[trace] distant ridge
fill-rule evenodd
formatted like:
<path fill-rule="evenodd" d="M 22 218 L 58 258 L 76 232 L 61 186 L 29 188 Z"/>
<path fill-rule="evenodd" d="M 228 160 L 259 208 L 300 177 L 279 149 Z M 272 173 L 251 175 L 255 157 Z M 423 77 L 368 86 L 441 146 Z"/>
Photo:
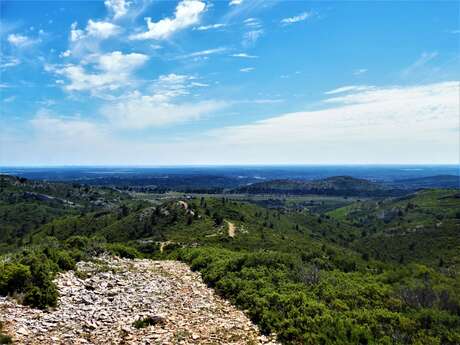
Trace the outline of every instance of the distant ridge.
<path fill-rule="evenodd" d="M 288 180 L 284 179 L 280 180 L 274 180 L 252 184 L 244 187 L 238 188 L 237 191 L 241 193 L 260 194 L 290 194 L 294 195 L 315 194 L 328 195 L 351 196 L 385 196 L 400 195 L 404 193 L 402 190 L 397 189 L 381 184 L 364 179 L 355 178 L 350 176 L 336 176 L 310 181 Z"/>
<path fill-rule="evenodd" d="M 436 175 L 434 176 L 423 177 L 417 178 L 403 179 L 395 180 L 393 184 L 394 185 L 401 188 L 451 188 L 460 189 L 460 176 L 456 175 Z"/>

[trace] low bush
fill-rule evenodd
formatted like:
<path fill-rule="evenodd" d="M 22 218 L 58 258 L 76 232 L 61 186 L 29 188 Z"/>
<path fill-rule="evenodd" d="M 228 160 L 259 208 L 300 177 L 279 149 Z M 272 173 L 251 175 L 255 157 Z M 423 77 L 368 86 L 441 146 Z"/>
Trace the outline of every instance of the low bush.
<path fill-rule="evenodd" d="M 110 254 L 124 258 L 132 259 L 141 257 L 141 253 L 136 249 L 132 247 L 119 243 L 114 243 L 112 244 L 108 244 L 104 247 Z"/>
<path fill-rule="evenodd" d="M 148 317 L 141 318 L 137 320 L 133 323 L 133 326 L 138 329 L 145 328 L 149 326 L 160 325 L 164 324 L 166 322 L 165 321 L 162 317 L 158 316 L 146 316 Z"/>
<path fill-rule="evenodd" d="M 431 302 L 429 310 L 422 304 L 416 305 L 406 303 L 399 293 L 402 285 L 428 284 L 425 276 L 416 270 L 407 270 L 397 279 L 397 274 L 393 274 L 392 284 L 385 282 L 388 278 L 387 274 L 370 273 L 365 271 L 357 271 L 352 261 L 336 265 L 334 269 L 320 269 L 315 263 L 315 259 L 306 262 L 295 255 L 267 251 L 239 252 L 214 248 L 180 249 L 176 254 L 177 258 L 190 264 L 192 269 L 200 271 L 204 280 L 220 294 L 242 309 L 247 311 L 248 315 L 260 328 L 264 333 L 276 333 L 280 341 L 287 344 L 323 344 L 328 345 L 351 344 L 438 344 L 451 345 L 458 344 L 460 340 L 460 317 L 455 308 L 443 309 L 440 303 Z M 438 296 L 444 296 L 443 300 L 447 306 L 453 305 L 454 297 L 443 292 Z"/>
<path fill-rule="evenodd" d="M 0 343 L 1 345 L 6 344 L 12 344 L 12 338 L 9 336 L 3 333 L 3 325 L 0 321 Z"/>

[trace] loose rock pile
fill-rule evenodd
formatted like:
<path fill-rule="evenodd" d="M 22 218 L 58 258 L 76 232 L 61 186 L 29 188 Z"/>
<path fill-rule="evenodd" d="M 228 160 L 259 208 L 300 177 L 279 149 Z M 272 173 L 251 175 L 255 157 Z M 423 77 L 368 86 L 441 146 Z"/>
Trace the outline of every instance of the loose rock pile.
<path fill-rule="evenodd" d="M 55 310 L 43 311 L 19 305 L 11 298 L 0 298 L 0 319 L 6 330 L 18 344 L 193 344 L 277 344 L 274 340 L 259 334 L 258 330 L 243 313 L 218 296 L 203 283 L 199 273 L 192 272 L 184 263 L 172 261 L 133 260 L 103 257 L 94 262 L 79 262 L 77 272 L 70 271 L 59 275 L 56 281 L 60 294 L 59 304 Z M 143 328 L 136 328 L 134 324 L 136 320 L 150 320 L 150 324 Z"/>

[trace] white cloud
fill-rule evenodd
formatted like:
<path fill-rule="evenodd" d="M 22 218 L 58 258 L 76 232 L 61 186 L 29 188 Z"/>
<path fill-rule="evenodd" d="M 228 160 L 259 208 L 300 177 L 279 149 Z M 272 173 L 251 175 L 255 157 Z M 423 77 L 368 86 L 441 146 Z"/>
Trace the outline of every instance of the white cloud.
<path fill-rule="evenodd" d="M 37 114 L 32 123 L 36 133 L 32 136 L 6 128 L 0 126 L 0 147 L 9 147 L 0 154 L 2 162 L 10 164 L 121 164 L 236 164 L 276 164 L 315 163 L 319 164 L 390 163 L 414 164 L 419 163 L 457 163 L 459 154 L 458 139 L 458 99 L 459 81 L 401 87 L 375 87 L 370 91 L 353 91 L 354 103 L 338 102 L 326 109 L 284 114 L 244 125 L 228 127 L 188 137 L 184 141 L 174 137 L 169 139 L 142 136 L 125 140 L 117 136 L 117 131 L 110 130 L 107 124 L 88 121 L 79 117 L 63 118 L 44 112 Z M 217 110 L 226 105 L 206 104 L 189 108 L 184 104 L 179 107 L 156 107 L 158 103 L 148 99 L 143 102 L 140 95 L 132 100 L 141 104 L 126 104 L 119 112 L 106 114 L 129 128 L 141 128 L 145 125 L 171 124 L 173 119 L 184 121 L 199 118 Z M 189 80 L 186 76 L 164 76 L 164 80 Z"/>
<path fill-rule="evenodd" d="M 230 0 L 229 2 L 229 6 L 235 6 L 240 5 L 242 4 L 244 0 Z"/>
<path fill-rule="evenodd" d="M 191 91 L 194 87 L 204 87 L 208 85 L 194 81 L 195 77 L 191 76 L 174 74 L 167 75 L 161 75 L 153 84 L 149 94 L 143 94 L 137 91 L 132 93 L 120 101 L 108 104 L 102 107 L 101 111 L 104 116 L 116 127 L 128 129 L 140 129 L 196 120 L 207 114 L 221 109 L 228 105 L 225 101 L 206 100 L 195 103 L 185 102 L 179 103 L 177 98 L 189 95 Z"/>
<path fill-rule="evenodd" d="M 240 71 L 241 72 L 245 73 L 253 71 L 255 68 L 253 67 L 248 67 L 244 68 L 241 68 Z"/>
<path fill-rule="evenodd" d="M 71 56 L 71 52 L 70 50 L 66 50 L 66 51 L 60 53 L 59 56 L 61 58 L 67 57 Z"/>
<path fill-rule="evenodd" d="M 12 45 L 20 48 L 24 47 L 29 46 L 37 42 L 38 41 L 27 36 L 20 34 L 16 34 L 12 33 L 14 34 L 9 34 L 7 37 L 8 42 Z"/>
<path fill-rule="evenodd" d="M 250 58 L 248 59 L 254 58 L 258 58 L 258 56 L 252 55 L 250 55 L 246 53 L 236 53 L 238 54 L 234 54 L 230 55 L 233 57 L 244 58 Z"/>
<path fill-rule="evenodd" d="M 296 16 L 285 18 L 281 20 L 281 24 L 286 25 L 288 25 L 303 21 L 307 19 L 313 15 L 313 13 L 309 12 L 304 12 Z"/>
<path fill-rule="evenodd" d="M 224 47 L 218 47 L 220 48 L 216 48 L 199 51 L 183 55 L 179 56 L 178 58 L 184 59 L 187 58 L 193 58 L 207 56 L 222 53 L 228 50 Z"/>
<path fill-rule="evenodd" d="M 114 149 L 114 145 L 116 140 L 103 125 L 76 116 L 70 117 L 59 116 L 46 109 L 40 109 L 35 116 L 29 123 L 32 131 L 26 140 L 23 140 L 17 135 L 13 137 L 16 146 L 26 150 L 20 157 L 28 156 L 24 160 L 25 163 L 30 164 L 47 162 L 51 164 L 55 164 L 65 161 L 67 156 L 68 162 L 84 162 L 91 158 L 96 163 L 95 156 L 100 160 L 104 160 L 103 156 L 109 155 L 110 150 Z M 15 161 L 19 157 L 12 157 L 11 160 Z M 102 156 L 100 152 L 105 152 Z"/>
<path fill-rule="evenodd" d="M 79 23 L 75 22 L 71 24 L 70 39 L 71 42 L 75 42 L 79 40 L 84 37 L 84 31 L 77 28 L 78 24 Z"/>
<path fill-rule="evenodd" d="M 103 107 L 102 111 L 114 126 L 126 129 L 139 129 L 162 126 L 190 121 L 199 119 L 203 116 L 221 109 L 227 105 L 226 102 L 213 100 L 194 103 L 172 104 L 155 102 L 155 97 L 143 96 L 141 97 L 132 99 Z"/>
<path fill-rule="evenodd" d="M 195 79 L 193 76 L 183 75 L 173 73 L 159 76 L 157 80 L 153 83 L 152 90 L 152 95 L 148 96 L 155 101 L 164 103 L 169 102 L 173 99 L 180 96 L 188 95 L 190 86 L 189 82 Z"/>
<path fill-rule="evenodd" d="M 253 17 L 249 18 L 248 18 L 243 21 L 244 25 L 250 28 L 255 29 L 261 28 L 262 26 L 261 22 L 256 18 L 251 18 Z"/>
<path fill-rule="evenodd" d="M 131 4 L 131 2 L 123 0 L 105 0 L 104 3 L 108 10 L 112 12 L 113 14 L 114 19 L 117 19 L 124 16 L 128 13 L 128 9 Z"/>
<path fill-rule="evenodd" d="M 206 10 L 206 5 L 203 1 L 197 0 L 183 0 L 177 5 L 174 18 L 164 18 L 157 22 L 152 22 L 151 18 L 147 17 L 146 19 L 148 31 L 141 33 L 131 35 L 129 39 L 136 40 L 154 39 L 156 40 L 167 39 L 176 32 L 198 23 L 201 15 Z"/>
<path fill-rule="evenodd" d="M 264 31 L 261 29 L 257 30 L 250 31 L 245 33 L 243 37 L 243 45 L 247 47 L 250 46 L 254 45 L 257 41 L 263 34 Z"/>
<path fill-rule="evenodd" d="M 101 50 L 100 46 L 102 41 L 119 35 L 123 30 L 121 27 L 110 22 L 102 21 L 93 21 L 91 18 L 84 29 L 79 29 L 77 22 L 72 23 L 71 26 L 69 38 L 70 44 L 67 54 L 68 54 L 77 59 L 82 59 L 91 54 L 100 54 Z"/>
<path fill-rule="evenodd" d="M 46 70 L 65 77 L 71 82 L 63 87 L 69 91 L 91 91 L 92 94 L 97 95 L 98 92 L 105 90 L 116 90 L 128 85 L 132 82 L 132 75 L 135 70 L 145 64 L 148 59 L 147 55 L 136 53 L 125 54 L 118 51 L 105 54 L 93 54 L 86 57 L 82 65 L 78 65 L 70 64 L 62 66 L 46 66 Z M 87 72 L 87 65 L 92 65 L 97 72 Z"/>
<path fill-rule="evenodd" d="M 208 87 L 209 85 L 209 84 L 198 82 L 193 82 L 192 81 L 191 86 L 202 87 Z"/>
<path fill-rule="evenodd" d="M 353 75 L 357 76 L 367 73 L 368 70 L 363 68 L 361 69 L 357 69 L 353 71 Z"/>
<path fill-rule="evenodd" d="M 251 148 L 251 152 L 267 162 L 281 161 L 345 163 L 432 162 L 454 161 L 458 155 L 458 102 L 459 82 L 443 82 L 428 85 L 399 87 L 377 88 L 356 91 L 351 94 L 338 98 L 326 100 L 326 104 L 335 104 L 327 109 L 284 114 L 246 125 L 236 126 L 214 131 L 212 135 L 220 140 L 222 145 L 231 145 L 237 154 L 242 152 L 243 148 Z M 294 147 L 302 147 L 301 154 L 295 153 Z"/>
<path fill-rule="evenodd" d="M 100 21 L 98 22 L 90 19 L 88 22 L 86 29 L 88 35 L 102 39 L 106 39 L 112 36 L 114 36 L 118 34 L 121 30 L 121 28 L 113 23 Z"/>
<path fill-rule="evenodd" d="M 71 42 L 76 42 L 83 39 L 88 38 L 92 39 L 96 38 L 102 40 L 117 35 L 121 32 L 121 28 L 113 23 L 101 21 L 94 21 L 90 19 L 89 20 L 85 29 L 85 30 L 78 29 L 78 25 L 75 21 L 71 26 L 70 38 Z"/>
<path fill-rule="evenodd" d="M 95 123 L 83 120 L 76 117 L 72 118 L 59 117 L 53 114 L 48 109 L 40 109 L 34 118 L 30 121 L 33 127 L 38 130 L 39 133 L 44 136 L 48 136 L 54 140 L 58 139 L 66 141 L 69 138 L 78 138 L 83 139 L 96 134 L 100 134 L 100 131 Z"/>
<path fill-rule="evenodd" d="M 216 23 L 216 24 L 201 26 L 197 27 L 196 30 L 201 31 L 205 31 L 213 29 L 217 29 L 222 28 L 226 26 L 226 24 L 220 23 Z"/>
<path fill-rule="evenodd" d="M 325 92 L 325 94 L 330 95 L 349 92 L 352 91 L 354 92 L 368 90 L 373 88 L 372 86 L 360 85 L 348 85 L 350 86 L 345 86 L 335 89 Z"/>
<path fill-rule="evenodd" d="M 0 57 L 1 57 L 0 68 L 3 69 L 10 68 L 18 65 L 22 62 L 17 58 L 15 57 L 6 57 L 2 55 Z"/>
<path fill-rule="evenodd" d="M 405 69 L 403 70 L 402 75 L 406 77 L 413 73 L 418 71 L 427 64 L 438 56 L 438 52 L 434 51 L 435 52 L 423 52 L 420 56 L 415 62 Z"/>

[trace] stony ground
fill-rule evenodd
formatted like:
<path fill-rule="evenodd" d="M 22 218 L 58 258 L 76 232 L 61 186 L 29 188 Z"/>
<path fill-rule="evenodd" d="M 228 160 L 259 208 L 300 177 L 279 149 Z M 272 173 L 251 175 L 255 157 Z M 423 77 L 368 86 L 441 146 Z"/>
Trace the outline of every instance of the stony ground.
<path fill-rule="evenodd" d="M 19 305 L 12 299 L 0 298 L 0 320 L 17 344 L 193 344 L 277 344 L 272 340 L 260 335 L 257 329 L 243 313 L 218 296 L 203 283 L 199 274 L 191 271 L 186 264 L 172 261 L 133 260 L 103 257 L 94 262 L 82 262 L 78 264 L 77 273 L 70 271 L 58 276 L 56 281 L 59 288 L 60 296 L 58 308 L 48 311 L 41 311 Z M 154 320 L 153 325 L 138 329 L 133 324 L 136 320 L 148 318 Z"/>

